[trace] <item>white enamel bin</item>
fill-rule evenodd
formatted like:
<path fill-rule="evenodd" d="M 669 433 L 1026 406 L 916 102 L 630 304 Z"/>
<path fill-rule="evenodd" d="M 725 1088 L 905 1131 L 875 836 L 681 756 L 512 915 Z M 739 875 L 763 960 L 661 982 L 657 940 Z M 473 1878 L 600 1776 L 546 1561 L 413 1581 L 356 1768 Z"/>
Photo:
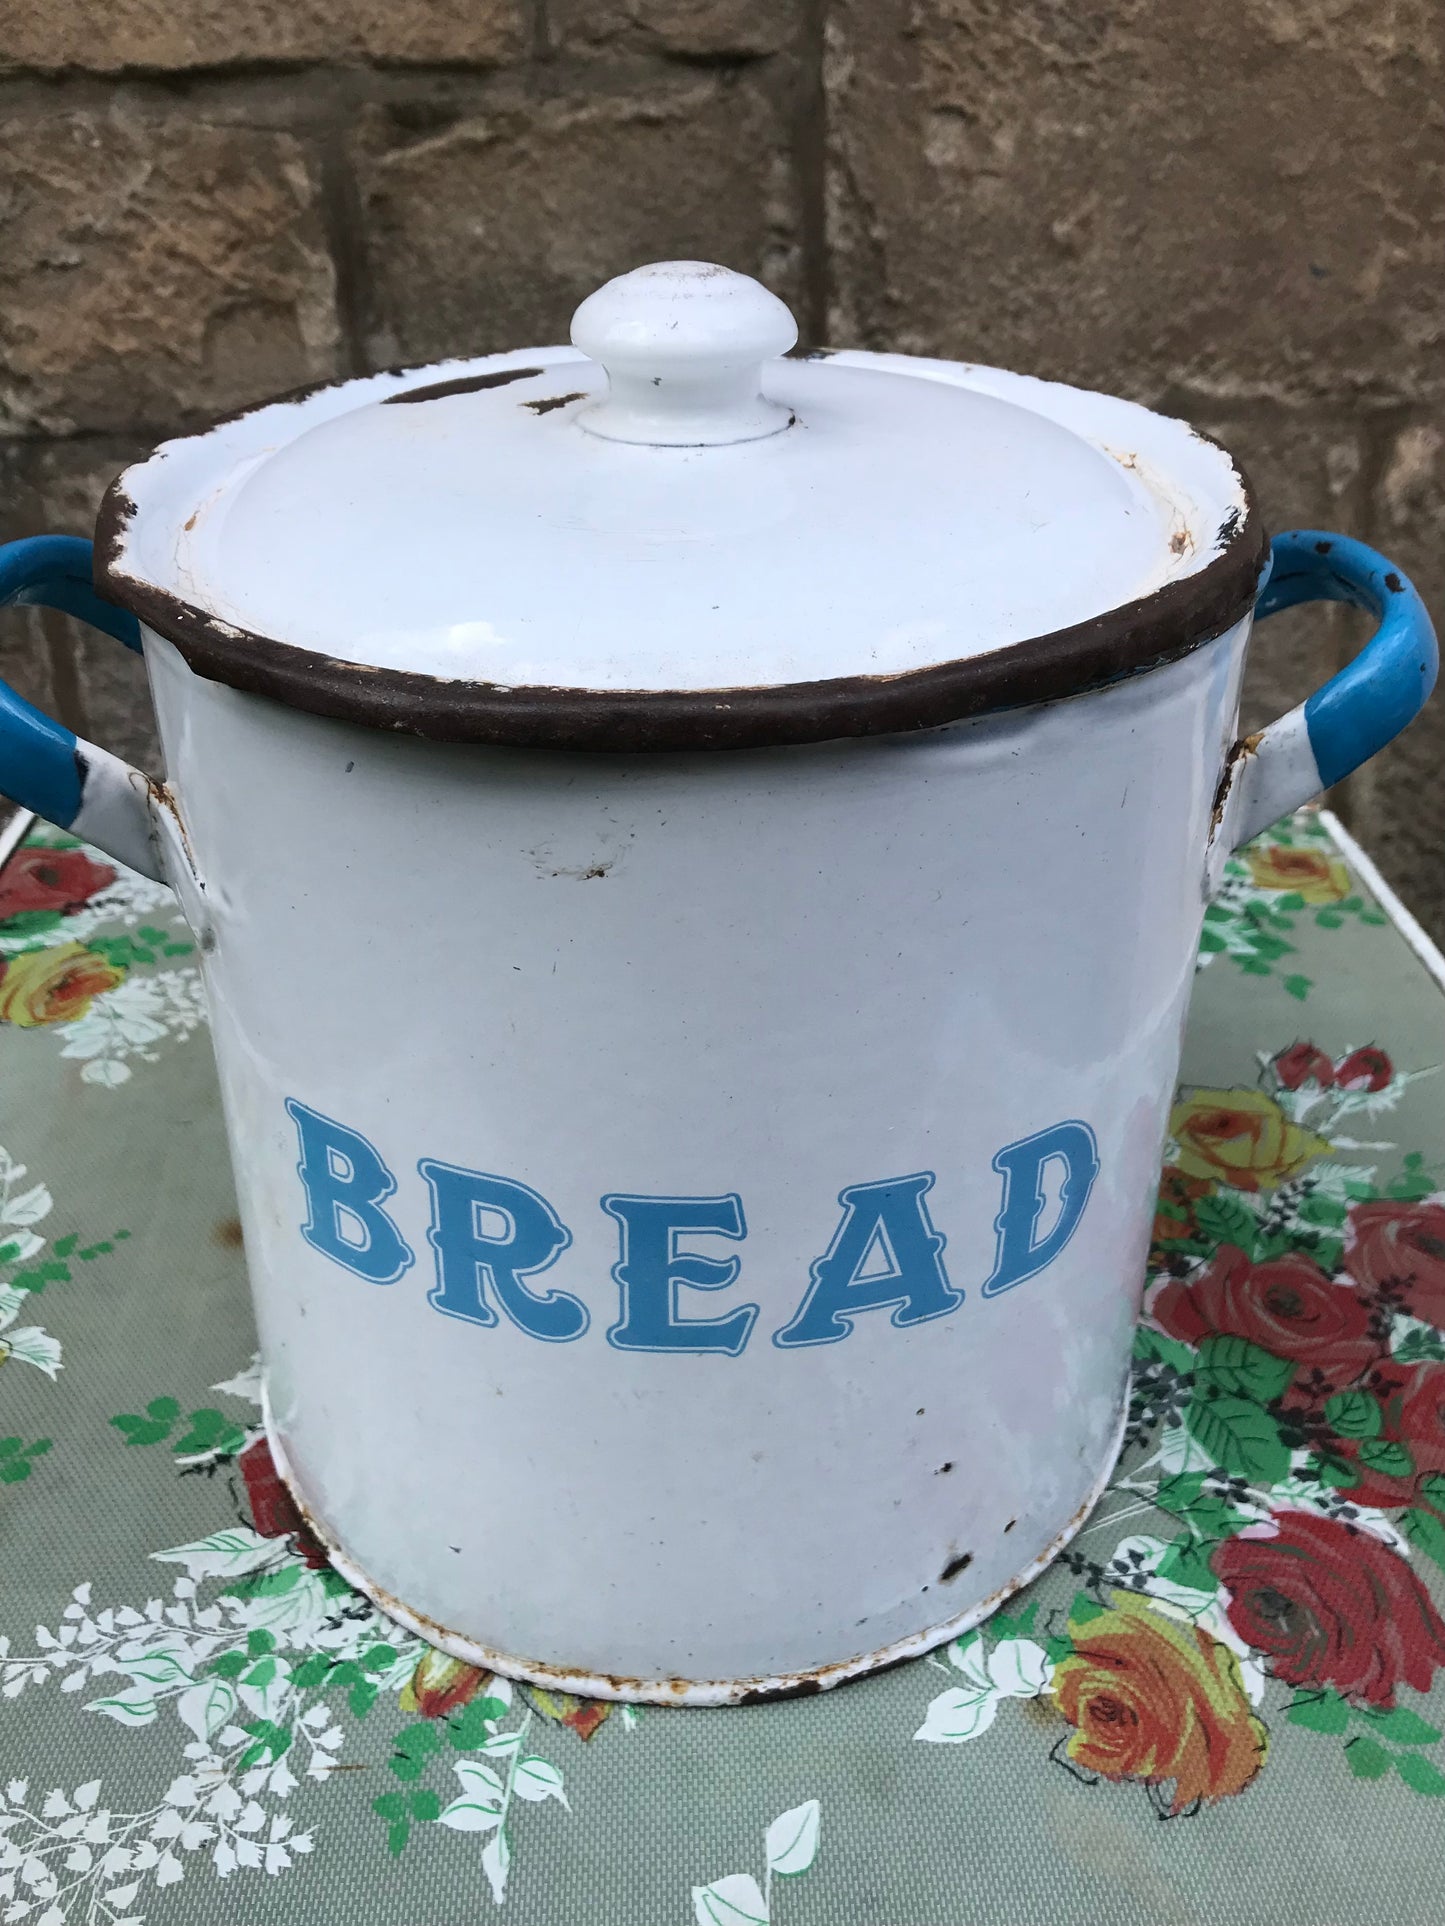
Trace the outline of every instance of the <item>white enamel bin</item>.
<path fill-rule="evenodd" d="M 9 794 L 175 888 L 200 941 L 279 1468 L 348 1579 L 455 1657 L 589 1696 L 715 1703 L 825 1687 L 939 1642 L 984 1617 L 1068 1542 L 1107 1481 L 1122 1430 L 1129 1350 L 1202 911 L 1227 849 L 1345 773 L 1408 722 L 1434 681 L 1435 639 L 1411 586 L 1383 559 L 1344 537 L 1296 533 L 1268 545 L 1241 473 L 1217 445 L 1134 404 L 980 367 L 861 353 L 782 359 L 796 334 L 783 305 L 742 276 L 681 262 L 614 281 L 578 310 L 571 347 L 374 376 L 273 404 L 162 448 L 112 486 L 97 547 L 47 537 L 0 552 L 0 595 L 70 608 L 145 650 L 169 774 L 152 782 L 7 695 L 0 711 L 0 782 Z M 1239 686 L 1253 613 L 1325 597 L 1361 602 L 1381 619 L 1363 655 L 1300 710 L 1236 743 Z"/>

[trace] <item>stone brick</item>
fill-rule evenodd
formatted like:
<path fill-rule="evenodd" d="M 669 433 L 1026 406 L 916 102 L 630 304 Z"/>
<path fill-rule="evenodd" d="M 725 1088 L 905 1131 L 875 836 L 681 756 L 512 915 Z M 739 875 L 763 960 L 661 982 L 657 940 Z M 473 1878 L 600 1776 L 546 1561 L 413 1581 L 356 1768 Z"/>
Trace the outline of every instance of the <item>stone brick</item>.
<path fill-rule="evenodd" d="M 830 12 L 827 69 L 834 342 L 888 345 L 1000 363 L 1152 400 L 1172 383 L 1197 398 L 1407 402 L 1445 390 L 1441 288 L 1445 265 L 1445 106 L 1437 89 L 1445 11 L 1425 0 L 1244 0 L 1232 7 L 1154 0 L 1082 7 L 1077 0 L 919 0 L 907 9 L 839 0 Z"/>
<path fill-rule="evenodd" d="M 0 677 L 24 699 L 51 714 L 58 714 L 49 643 L 37 610 L 14 608 L 0 611 Z M 18 508 L 22 504 L 25 482 L 25 464 L 29 451 L 23 444 L 0 444 L 0 542 L 42 531 L 30 525 Z M 0 828 L 7 813 L 7 805 L 0 795 Z"/>
<path fill-rule="evenodd" d="M 339 370 L 339 343 L 333 270 L 319 213 L 317 171 L 307 148 L 291 135 L 176 116 L 151 121 L 118 104 L 107 111 L 43 112 L 38 102 L 9 114 L 0 130 L 0 247 L 5 262 L 6 296 L 0 307 L 0 432 L 126 429 L 140 422 L 162 428 L 214 414 Z"/>
<path fill-rule="evenodd" d="M 162 764 L 143 660 L 111 638 L 56 612 L 31 611 L 0 614 L 0 660 L 5 674 L 29 698 L 85 736 L 153 773 Z M 0 473 L 7 483 L 0 509 L 0 542 L 40 533 L 92 534 L 101 494 L 120 469 L 147 452 L 148 443 L 122 439 L 87 439 L 12 445 L 0 459 Z"/>
<path fill-rule="evenodd" d="M 747 77 L 723 74 L 654 87 L 646 96 L 518 103 L 464 119 L 444 131 L 416 137 L 382 108 L 371 111 L 360 132 L 357 157 L 377 311 L 370 349 L 378 365 L 567 340 L 571 311 L 599 283 L 647 260 L 708 257 L 759 276 L 787 298 L 797 299 L 796 194 L 779 106 L 766 88 Z"/>
<path fill-rule="evenodd" d="M 610 51 L 620 45 L 692 58 L 754 57 L 779 51 L 793 39 L 801 0 L 700 0 L 551 0 L 548 11 L 552 42 L 566 52 L 583 52 L 604 48 Z"/>
<path fill-rule="evenodd" d="M 173 71 L 227 66 L 368 59 L 383 63 L 492 63 L 517 56 L 524 43 L 522 0 L 188 0 L 180 7 L 161 0 L 109 0 L 102 8 L 81 0 L 0 0 L 0 72 L 81 70 L 108 73 L 130 70 Z"/>

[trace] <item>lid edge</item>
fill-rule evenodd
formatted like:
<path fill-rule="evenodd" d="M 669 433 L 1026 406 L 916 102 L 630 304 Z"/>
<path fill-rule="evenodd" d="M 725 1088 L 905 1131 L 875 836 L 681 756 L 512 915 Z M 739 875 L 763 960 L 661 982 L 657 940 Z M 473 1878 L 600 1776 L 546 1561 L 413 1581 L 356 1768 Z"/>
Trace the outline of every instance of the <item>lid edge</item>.
<path fill-rule="evenodd" d="M 96 528 L 95 583 L 98 590 L 176 646 L 194 671 L 212 681 L 314 714 L 431 740 L 599 752 L 654 752 L 782 746 L 921 730 L 996 711 L 1072 697 L 1177 660 L 1232 627 L 1252 607 L 1269 547 L 1247 476 L 1231 455 L 1241 486 L 1244 511 L 1232 510 L 1217 534 L 1221 551 L 1201 569 L 1086 621 L 975 657 L 884 676 L 856 676 L 769 686 L 677 691 L 613 691 L 541 686 L 518 689 L 360 665 L 235 627 L 123 570 L 124 536 L 134 508 L 117 477 L 103 498 Z"/>

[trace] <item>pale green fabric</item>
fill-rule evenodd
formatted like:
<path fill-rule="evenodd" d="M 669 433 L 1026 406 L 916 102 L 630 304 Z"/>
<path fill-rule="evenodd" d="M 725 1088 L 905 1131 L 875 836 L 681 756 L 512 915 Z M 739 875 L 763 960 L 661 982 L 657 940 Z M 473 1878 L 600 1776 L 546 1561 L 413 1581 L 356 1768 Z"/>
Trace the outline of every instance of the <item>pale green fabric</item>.
<path fill-rule="evenodd" d="M 186 934 L 163 892 L 124 878 L 64 917 L 26 909 L 0 932 L 0 1137 L 10 1158 L 0 1191 L 0 1433 L 0 1793 L 0 1921 L 65 1926 L 136 1919 L 248 1926 L 466 1926 L 496 1917 L 530 1926 L 667 1926 L 771 1918 L 782 1926 L 1400 1926 L 1445 1914 L 1445 1685 L 1420 1624 L 1400 1630 L 1434 1689 L 1398 1684 L 1395 1712 L 1324 1686 L 1296 1689 L 1228 1650 L 1228 1601 L 1210 1574 L 1216 1537 L 1172 1591 L 1156 1554 L 1181 1534 L 1180 1515 L 1156 1507 L 1163 1417 L 1146 1411 L 1113 1490 L 1078 1544 L 980 1639 L 819 1698 L 748 1709 L 611 1713 L 586 1740 L 548 1705 L 483 1685 L 446 1725 L 441 1686 L 416 1707 L 420 1647 L 306 1565 L 255 1496 L 251 1320 L 213 1071 Z M 1442 991 L 1351 880 L 1312 818 L 1287 831 L 1304 894 L 1236 863 L 1197 988 L 1183 1068 L 1185 1086 L 1260 1092 L 1263 1060 L 1305 1037 L 1333 1062 L 1370 1043 L 1392 1059 L 1387 1105 L 1338 1115 L 1315 1135 L 1387 1145 L 1316 1153 L 1311 1166 L 1351 1204 L 1396 1188 L 1418 1204 L 1445 1165 L 1445 1079 L 1431 1074 L 1445 1057 Z M 1210 1769 L 1249 1781 L 1173 1818 L 1174 1772 L 1156 1785 L 1069 1767 L 1063 1683 L 1100 1626 L 1123 1625 L 1115 1584 L 1142 1568 L 1145 1593 L 1176 1608 L 1158 1620 L 1212 1659 L 1221 1708 Z M 1371 1515 L 1365 1554 L 1400 1559 L 1408 1598 L 1443 1588 L 1428 1492 Z M 1258 1213 L 1279 1192 L 1214 1185 L 1210 1236 L 1269 1234 Z M 1148 1397 L 1181 1407 L 1179 1338 L 1145 1346 Z M 1241 1366 L 1277 1453 L 1271 1361 L 1246 1348 Z M 79 945 L 100 988 L 64 986 L 61 945 Z M 1253 1501 L 1278 1510 L 1282 1481 L 1262 1470 Z M 1427 1475 L 1429 1447 L 1406 1444 L 1405 1482 Z M 502 1883 L 494 1808 L 504 1803 L 509 1863 Z M 1342 1237 L 1327 1224 L 1316 1252 L 1334 1269 Z M 1436 1350 L 1421 1319 L 1413 1348 L 1427 1363 Z M 1410 1356 L 1403 1312 L 1388 1341 Z M 186 1563 L 157 1556 L 211 1540 Z M 1185 1283 L 1208 1251 L 1179 1257 Z M 26 1010 L 71 1019 L 16 1025 Z"/>

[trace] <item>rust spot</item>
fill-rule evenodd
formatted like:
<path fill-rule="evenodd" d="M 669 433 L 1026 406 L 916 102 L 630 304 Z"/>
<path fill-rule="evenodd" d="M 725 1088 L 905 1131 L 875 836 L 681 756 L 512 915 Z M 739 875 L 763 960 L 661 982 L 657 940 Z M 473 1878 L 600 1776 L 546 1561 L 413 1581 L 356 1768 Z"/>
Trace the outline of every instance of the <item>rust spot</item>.
<path fill-rule="evenodd" d="M 585 398 L 585 391 L 576 391 L 567 394 L 526 401 L 521 405 L 540 417 L 575 401 Z"/>
<path fill-rule="evenodd" d="M 215 1242 L 224 1248 L 234 1250 L 243 1248 L 243 1232 L 239 1217 L 231 1216 L 219 1221 L 214 1228 L 213 1235 Z"/>
<path fill-rule="evenodd" d="M 1175 556 L 1179 556 L 1192 549 L 1194 545 L 1192 536 L 1187 529 L 1182 528 L 1177 530 L 1170 538 L 1169 545 L 1171 551 Z"/>
<path fill-rule="evenodd" d="M 935 1475 L 942 1475 L 950 1473 L 954 1468 L 953 1461 L 946 1461 L 936 1469 Z"/>
<path fill-rule="evenodd" d="M 1404 592 L 1404 585 L 1399 575 L 1392 571 L 1384 575 L 1384 583 L 1387 589 L 1393 594 L 1400 594 Z"/>
<path fill-rule="evenodd" d="M 193 530 L 199 518 L 200 512 L 198 507 L 186 520 L 183 525 L 183 531 L 188 532 Z"/>
<path fill-rule="evenodd" d="M 194 855 L 184 820 L 181 815 L 173 793 L 168 784 L 150 776 L 145 776 L 146 788 L 153 804 L 163 809 L 172 817 L 193 876 L 200 885 Z"/>
<path fill-rule="evenodd" d="M 940 1582 L 947 1583 L 966 1571 L 973 1561 L 973 1554 L 969 1552 L 951 1558 L 940 1575 Z"/>
<path fill-rule="evenodd" d="M 817 1694 L 823 1689 L 819 1678 L 803 1678 L 792 1682 L 753 1688 L 744 1693 L 737 1702 L 744 1706 L 758 1705 Z"/>
<path fill-rule="evenodd" d="M 453 395 L 493 389 L 542 374 L 544 370 L 537 366 L 496 371 L 434 383 L 399 392 L 384 398 L 382 405 L 424 403 Z"/>
<path fill-rule="evenodd" d="M 1216 792 L 1211 812 L 1211 838 L 1221 828 L 1225 807 L 1239 767 L 1245 759 L 1257 753 L 1265 732 L 1257 731 L 1238 739 L 1228 753 Z"/>

